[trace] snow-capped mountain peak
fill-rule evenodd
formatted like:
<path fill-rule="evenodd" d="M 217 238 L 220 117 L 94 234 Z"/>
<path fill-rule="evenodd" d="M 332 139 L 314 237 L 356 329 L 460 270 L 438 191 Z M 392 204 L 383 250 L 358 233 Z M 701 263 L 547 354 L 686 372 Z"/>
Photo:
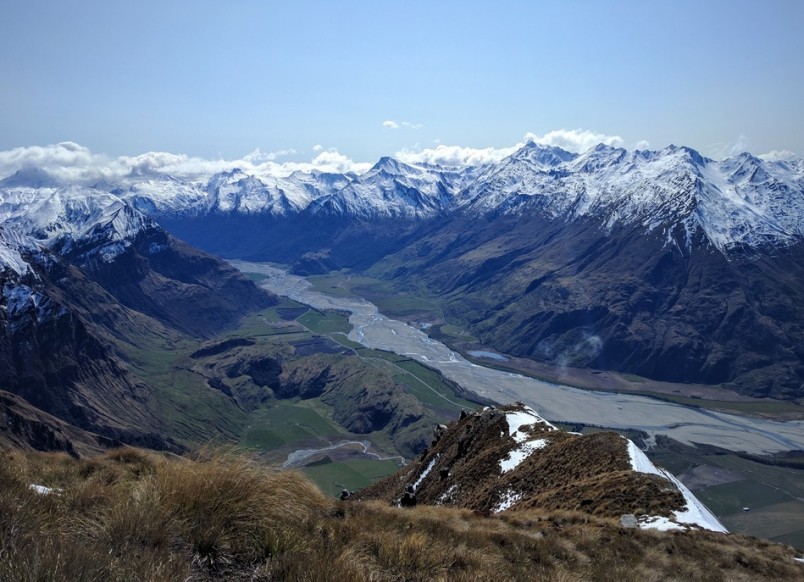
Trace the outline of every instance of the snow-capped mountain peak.
<path fill-rule="evenodd" d="M 95 190 L 108 190 L 149 216 L 175 218 L 215 214 L 342 216 L 364 219 L 377 218 L 419 220 L 450 213 L 491 214 L 531 213 L 553 220 L 595 220 L 606 232 L 624 225 L 664 237 L 667 244 L 681 247 L 702 239 L 726 254 L 734 249 L 769 244 L 788 244 L 801 239 L 804 220 L 804 162 L 800 160 L 766 161 L 745 152 L 722 161 L 709 160 L 694 149 L 672 145 L 658 151 L 624 149 L 600 144 L 580 154 L 530 141 L 502 161 L 475 167 L 443 167 L 435 164 L 404 162 L 389 156 L 381 157 L 372 168 L 361 175 L 296 171 L 287 176 L 255 175 L 238 167 L 201 179 L 189 180 L 156 173 L 124 177 L 115 184 L 98 184 Z M 27 189 L 66 192 L 66 186 L 42 171 L 28 168 L 0 182 L 0 193 Z"/>
<path fill-rule="evenodd" d="M 533 146 L 529 144 L 481 175 L 478 180 L 459 196 L 459 204 L 473 212 L 540 213 L 552 219 L 578 220 L 598 220 L 606 230 L 621 226 L 639 226 L 646 233 L 662 231 L 671 245 L 679 228 L 685 232 L 684 243 L 690 245 L 697 228 L 713 246 L 724 252 L 737 247 L 776 243 L 787 244 L 801 238 L 804 219 L 804 174 L 796 164 L 766 162 L 747 153 L 719 162 L 706 158 L 691 148 L 670 146 L 658 152 L 631 151 L 601 144 L 579 155 L 549 166 L 532 163 Z"/>
<path fill-rule="evenodd" d="M 27 167 L 17 171 L 12 175 L 0 180 L 0 189 L 21 187 L 40 188 L 56 188 L 64 186 L 64 182 L 58 179 L 43 169 L 36 167 Z"/>
<path fill-rule="evenodd" d="M 105 261 L 111 260 L 125 250 L 142 230 L 155 227 L 155 223 L 114 194 L 80 186 L 68 186 L 60 188 L 48 188 L 14 187 L 0 190 L 0 221 L 7 232 L 13 232 L 15 237 L 14 248 L 24 247 L 32 249 L 42 246 L 63 253 L 70 252 L 78 246 L 85 247 L 86 259 L 98 257 Z"/>
<path fill-rule="evenodd" d="M 430 165 L 423 166 L 408 164 L 391 157 L 383 157 L 367 172 L 355 178 L 348 184 L 339 190 L 316 201 L 310 208 L 314 214 L 350 215 L 358 218 L 389 217 L 412 219 L 419 219 L 435 215 L 445 210 L 451 203 L 455 193 L 456 171 Z"/>

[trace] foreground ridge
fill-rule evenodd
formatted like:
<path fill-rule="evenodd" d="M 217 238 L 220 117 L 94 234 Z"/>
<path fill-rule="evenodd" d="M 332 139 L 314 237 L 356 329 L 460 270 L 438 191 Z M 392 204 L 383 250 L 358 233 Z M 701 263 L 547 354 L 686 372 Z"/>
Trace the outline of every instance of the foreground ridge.
<path fill-rule="evenodd" d="M 420 505 L 408 510 L 374 502 L 340 502 L 324 496 L 298 473 L 271 471 L 242 456 L 206 451 L 188 459 L 127 448 L 79 461 L 65 455 L 0 451 L 0 579 L 172 580 L 444 580 L 595 580 L 614 577 L 619 580 L 793 580 L 804 572 L 793 548 L 737 535 L 704 531 L 660 532 L 621 528 L 616 520 L 573 511 L 533 509 L 504 512 L 490 516 L 464 509 Z"/>
<path fill-rule="evenodd" d="M 647 529 L 678 530 L 702 529 L 724 533 L 728 531 L 707 508 L 670 473 L 655 466 L 633 442 L 614 433 L 597 433 L 586 436 L 559 430 L 527 406 L 519 403 L 466 414 L 450 425 L 437 428 L 432 447 L 419 458 L 395 474 L 358 493 L 356 498 L 393 500 L 412 490 L 418 503 L 456 507 L 494 513 L 532 509 L 577 511 L 617 519 L 624 514 L 636 514 L 639 526 Z"/>

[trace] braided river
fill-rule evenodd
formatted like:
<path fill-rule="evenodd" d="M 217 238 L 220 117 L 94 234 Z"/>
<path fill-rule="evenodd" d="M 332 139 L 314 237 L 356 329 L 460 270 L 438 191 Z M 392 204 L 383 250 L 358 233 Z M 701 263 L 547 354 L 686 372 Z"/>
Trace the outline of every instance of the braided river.
<path fill-rule="evenodd" d="M 664 434 L 686 444 L 705 443 L 731 450 L 759 454 L 804 449 L 804 420 L 777 422 L 704 410 L 642 396 L 592 391 L 542 381 L 517 374 L 489 368 L 470 362 L 441 343 L 434 340 L 418 329 L 381 314 L 375 305 L 361 298 L 334 296 L 311 290 L 311 284 L 305 279 L 269 264 L 231 261 L 232 265 L 244 272 L 260 273 L 268 277 L 259 284 L 274 294 L 287 297 L 317 309 L 332 309 L 351 313 L 349 320 L 353 327 L 348 338 L 367 347 L 385 350 L 409 357 L 437 370 L 466 389 L 503 404 L 519 401 L 531 407 L 548 420 L 563 422 L 589 424 L 622 429 L 630 428 L 642 430 L 651 435 Z"/>

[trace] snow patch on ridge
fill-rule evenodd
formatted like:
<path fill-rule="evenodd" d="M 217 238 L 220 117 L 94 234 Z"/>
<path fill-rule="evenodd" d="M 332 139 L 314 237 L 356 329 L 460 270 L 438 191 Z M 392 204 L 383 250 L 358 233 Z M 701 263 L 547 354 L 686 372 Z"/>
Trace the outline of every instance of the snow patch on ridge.
<path fill-rule="evenodd" d="M 522 494 L 509 489 L 501 494 L 499 503 L 491 510 L 495 513 L 498 513 L 506 510 L 512 507 L 522 498 Z"/>
<path fill-rule="evenodd" d="M 520 446 L 510 451 L 507 457 L 499 461 L 501 471 L 505 473 L 516 468 L 535 451 L 543 448 L 549 444 L 548 440 L 544 438 L 530 438 L 526 431 L 520 431 L 520 427 L 538 424 L 544 425 L 550 431 L 556 431 L 556 427 L 544 419 L 529 407 L 523 405 L 519 410 L 505 412 L 509 430 L 509 434 Z"/>
<path fill-rule="evenodd" d="M 639 516 L 640 524 L 643 528 L 664 530 L 677 529 L 688 529 L 695 526 L 717 532 L 728 533 L 728 531 L 719 521 L 677 478 L 667 471 L 656 467 L 647 457 L 632 441 L 628 440 L 628 453 L 633 470 L 638 472 L 657 475 L 671 482 L 681 492 L 685 499 L 686 505 L 684 509 L 675 511 L 673 517 L 669 518 L 657 516 Z"/>
<path fill-rule="evenodd" d="M 517 449 L 512 450 L 506 458 L 500 460 L 500 468 L 503 473 L 513 470 L 518 466 L 536 450 L 543 448 L 548 445 L 548 439 L 535 439 L 537 440 L 526 441 Z"/>
<path fill-rule="evenodd" d="M 413 485 L 413 490 L 416 491 L 419 486 L 431 471 L 437 462 L 440 455 L 435 455 L 422 473 Z"/>

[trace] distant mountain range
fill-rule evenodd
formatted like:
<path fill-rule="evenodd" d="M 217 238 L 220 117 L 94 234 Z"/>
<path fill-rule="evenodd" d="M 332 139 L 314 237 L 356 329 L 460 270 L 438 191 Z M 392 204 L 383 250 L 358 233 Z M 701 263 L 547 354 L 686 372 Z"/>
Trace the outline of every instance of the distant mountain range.
<path fill-rule="evenodd" d="M 580 155 L 531 142 L 501 162 L 477 167 L 446 167 L 430 164 L 407 164 L 386 156 L 362 175 L 295 172 L 285 177 L 256 177 L 237 170 L 215 174 L 205 182 L 185 182 L 169 176 L 131 176 L 116 184 L 100 184 L 96 187 L 111 192 L 153 217 L 192 217 L 223 214 L 281 216 L 295 215 L 348 217 L 355 219 L 425 219 L 447 214 L 538 213 L 553 219 L 576 220 L 593 216 L 609 230 L 619 226 L 641 224 L 645 235 L 660 229 L 671 245 L 675 234 L 684 234 L 683 243 L 688 248 L 699 229 L 709 244 L 724 252 L 746 247 L 800 243 L 804 230 L 803 212 L 804 160 L 767 162 L 746 153 L 721 161 L 708 160 L 690 148 L 670 146 L 662 151 L 627 151 L 602 144 Z M 46 186 L 47 177 L 33 171 L 29 185 Z M 6 179 L 14 184 L 26 181 L 25 174 Z M 683 230 L 674 234 L 670 226 Z"/>
<path fill-rule="evenodd" d="M 152 264 L 169 238 L 156 224 L 193 245 L 221 256 L 285 262 L 304 274 L 345 267 L 367 271 L 439 299 L 447 318 L 467 327 L 486 344 L 508 353 L 568 365 L 616 370 L 668 381 L 722 384 L 751 395 L 795 399 L 804 394 L 804 161 L 766 161 L 746 153 L 720 161 L 708 159 L 689 148 L 671 146 L 660 151 L 632 151 L 601 145 L 579 154 L 530 142 L 503 161 L 474 167 L 408 164 L 386 156 L 364 174 L 293 173 L 282 177 L 251 176 L 238 169 L 191 181 L 156 173 L 133 175 L 89 188 L 63 183 L 33 167 L 0 181 L 2 241 L 0 252 L 8 280 L 23 280 L 30 257 L 54 253 L 94 272 L 110 272 L 120 255 L 135 252 Z M 5 302 L 16 305 L 19 292 L 9 285 Z M 115 292 L 125 295 L 122 281 Z M 163 234 L 140 237 L 143 231 Z"/>
<path fill-rule="evenodd" d="M 365 174 L 294 173 L 283 177 L 254 176 L 237 169 L 190 181 L 153 173 L 93 184 L 66 183 L 38 168 L 26 168 L 0 181 L 0 447 L 65 451 L 78 457 L 123 444 L 174 451 L 220 437 L 231 442 L 248 433 L 250 414 L 285 401 L 327 408 L 338 431 L 379 436 L 412 462 L 351 498 L 451 506 L 483 515 L 500 512 L 525 528 L 531 541 L 600 516 L 610 536 L 621 538 L 631 529 L 694 530 L 695 543 L 726 529 L 675 477 L 653 465 L 634 443 L 612 433 L 578 434 L 561 431 L 521 404 L 463 413 L 457 422 L 439 426 L 427 449 L 429 430 L 441 408 L 429 408 L 388 370 L 317 334 L 295 345 L 257 336 L 297 322 L 266 323 L 266 309 L 253 336 L 219 335 L 249 313 L 276 305 L 278 301 L 217 256 L 288 263 L 302 275 L 346 268 L 388 280 L 392 288 L 432 298 L 447 319 L 499 351 L 555 364 L 626 372 L 660 380 L 717 384 L 754 396 L 804 401 L 804 161 L 768 162 L 745 153 L 723 161 L 708 160 L 689 148 L 631 152 L 601 145 L 579 155 L 531 143 L 500 162 L 476 167 L 441 167 L 383 158 Z M 556 514 L 534 531 L 533 508 Z M 254 433 L 275 446 L 286 441 L 267 428 Z M 332 343 L 306 356 L 304 346 Z M 346 503 L 335 513 L 365 511 Z M 20 481 L 20 491 L 31 496 L 31 481 Z"/>

